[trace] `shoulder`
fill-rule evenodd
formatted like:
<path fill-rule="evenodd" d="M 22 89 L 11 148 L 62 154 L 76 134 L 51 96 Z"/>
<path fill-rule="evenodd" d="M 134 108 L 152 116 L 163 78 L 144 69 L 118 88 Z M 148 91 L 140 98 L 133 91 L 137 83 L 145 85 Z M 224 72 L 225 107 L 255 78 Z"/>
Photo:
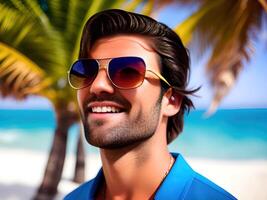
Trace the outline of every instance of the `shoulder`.
<path fill-rule="evenodd" d="M 196 172 L 195 172 L 191 182 L 186 191 L 186 195 L 185 193 L 186 198 L 184 199 L 198 199 L 200 196 L 202 200 L 206 199 L 227 200 L 236 200 L 236 198 L 225 190 L 210 180 L 200 174 Z"/>
<path fill-rule="evenodd" d="M 91 186 L 92 188 L 93 179 L 89 181 L 84 183 L 71 192 L 66 196 L 65 195 L 64 200 L 70 200 L 85 199 L 89 199 L 91 189 L 90 191 Z"/>
<path fill-rule="evenodd" d="M 103 176 L 104 177 L 102 168 L 101 168 L 98 173 L 97 176 L 93 179 L 89 181 L 84 183 L 67 195 L 64 199 L 65 200 L 78 200 L 83 199 L 81 200 L 88 199 L 93 199 L 94 196 L 97 190 L 97 189 L 103 180 Z"/>
<path fill-rule="evenodd" d="M 222 188 L 211 181 L 207 178 L 201 175 L 192 169 L 182 156 L 181 154 L 172 153 L 173 157 L 177 159 L 176 160 L 169 174 L 166 178 L 165 182 L 163 182 L 159 196 L 165 197 L 169 193 L 168 199 L 171 199 L 171 196 L 179 196 L 179 199 L 188 200 L 208 200 L 212 199 L 221 200 L 236 200 L 236 198 Z"/>

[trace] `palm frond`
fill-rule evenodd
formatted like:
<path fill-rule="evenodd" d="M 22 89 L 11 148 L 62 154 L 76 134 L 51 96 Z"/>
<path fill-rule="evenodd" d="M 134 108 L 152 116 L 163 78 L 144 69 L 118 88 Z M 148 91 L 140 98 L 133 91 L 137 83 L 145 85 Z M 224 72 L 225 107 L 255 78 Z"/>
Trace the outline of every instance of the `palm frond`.
<path fill-rule="evenodd" d="M 80 39 L 82 34 L 83 26 L 90 17 L 91 16 L 98 11 L 100 11 L 103 4 L 104 3 L 103 0 L 98 0 L 100 1 L 93 1 L 90 7 L 84 15 L 82 20 L 81 21 L 81 25 L 77 31 L 77 35 L 71 57 L 73 61 L 74 60 L 77 59 L 79 50 L 80 43 Z"/>
<path fill-rule="evenodd" d="M 37 65 L 45 70 L 49 75 L 53 75 L 56 79 L 62 76 L 62 72 L 66 70 L 65 66 L 66 60 L 66 54 L 64 49 L 62 46 L 63 43 L 62 40 L 58 34 L 50 34 L 56 32 L 51 29 L 50 32 L 48 26 L 44 26 L 36 16 L 29 13 L 22 13 L 15 8 L 6 4 L 0 4 L 0 41 L 14 48 L 18 51 L 22 53 L 27 57 L 37 64 Z"/>
<path fill-rule="evenodd" d="M 219 0 L 210 2 L 203 3 L 203 4 L 198 10 L 186 19 L 174 29 L 179 35 L 184 43 L 188 46 L 189 42 L 193 40 L 193 36 L 197 34 L 198 29 L 202 28 L 202 29 L 206 28 L 206 23 L 210 23 L 208 19 L 212 20 L 211 19 L 212 17 L 210 13 L 211 12 L 217 7 L 221 7 L 220 6 L 223 0 Z M 210 26 L 209 25 L 208 29 L 209 31 L 214 27 Z M 198 40 L 197 43 L 199 44 L 201 41 Z M 216 21 L 220 21 L 219 19 Z M 199 46 L 203 46 L 203 44 Z"/>
<path fill-rule="evenodd" d="M 143 0 L 131 0 L 133 1 L 129 1 L 123 6 L 123 10 L 124 9 L 128 11 L 132 12 L 139 6 L 143 3 Z"/>
<path fill-rule="evenodd" d="M 41 69 L 40 69 L 38 65 L 30 60 L 26 57 L 14 49 L 8 46 L 3 43 L 0 43 L 0 90 L 3 96 L 11 95 L 18 99 L 21 99 L 25 97 L 30 94 L 39 92 L 51 84 L 48 78 L 45 78 L 45 72 Z"/>
<path fill-rule="evenodd" d="M 72 61 L 76 59 L 77 59 L 80 45 L 80 39 L 82 34 L 83 28 L 87 20 L 94 14 L 98 12 L 110 8 L 108 9 L 112 8 L 121 7 L 124 3 L 124 1 L 120 0 L 107 2 L 103 0 L 98 0 L 100 1 L 93 1 L 89 8 L 83 16 L 82 20 L 81 21 L 80 26 L 76 28 L 76 32 L 77 34 L 75 38 L 73 38 L 75 42 L 74 47 L 72 51 L 72 57 L 71 55 Z"/>
<path fill-rule="evenodd" d="M 68 34 L 67 37 L 69 38 L 73 38 L 77 37 L 77 27 L 79 27 L 82 25 L 81 23 L 84 15 L 92 3 L 92 1 L 84 1 L 70 0 L 68 3 L 68 14 L 66 18 L 67 21 L 66 26 L 66 33 Z"/>
<path fill-rule="evenodd" d="M 153 0 L 148 0 L 144 5 L 141 11 L 142 14 L 147 15 L 151 15 L 155 7 L 155 1 Z"/>
<path fill-rule="evenodd" d="M 219 41 L 215 47 L 207 66 L 208 71 L 211 76 L 211 82 L 215 89 L 215 94 L 211 105 L 208 112 L 213 113 L 223 98 L 229 91 L 233 86 L 239 74 L 243 67 L 245 61 L 248 61 L 253 53 L 252 38 L 253 33 L 258 30 L 261 23 L 262 18 L 259 13 L 260 9 L 259 5 L 255 4 L 243 6 L 243 9 L 239 10 L 232 20 L 237 22 L 236 23 L 235 27 L 232 27 L 233 32 L 226 39 Z"/>
<path fill-rule="evenodd" d="M 201 55 L 208 51 L 212 50 L 207 66 L 207 71 L 210 76 L 211 82 L 215 90 L 213 102 L 211 106 L 210 113 L 214 111 L 224 97 L 233 86 L 240 71 L 243 67 L 244 62 L 249 60 L 252 54 L 252 40 L 261 25 L 261 21 L 264 10 L 258 1 L 238 1 L 232 0 L 226 1 L 222 0 L 212 1 L 204 0 L 201 4 L 198 10 L 181 24 L 176 28 L 186 43 L 191 42 L 190 46 L 194 49 L 198 49 L 197 53 Z"/>

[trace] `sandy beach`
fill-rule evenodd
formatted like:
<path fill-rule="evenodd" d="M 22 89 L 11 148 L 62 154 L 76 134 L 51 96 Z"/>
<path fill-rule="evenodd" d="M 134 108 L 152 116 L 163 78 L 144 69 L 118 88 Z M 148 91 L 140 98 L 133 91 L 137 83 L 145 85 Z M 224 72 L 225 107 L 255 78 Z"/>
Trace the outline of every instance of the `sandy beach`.
<path fill-rule="evenodd" d="M 267 200 L 267 160 L 215 160 L 199 159 L 185 158 L 195 170 L 209 178 L 227 190 L 241 200 L 249 200 L 253 199 L 262 200 Z M 20 150 L 6 149 L 0 148 L 0 155 L 1 162 L 0 167 L 0 200 L 30 200 L 42 178 L 48 154 L 26 150 Z M 73 175 L 74 162 L 74 158 L 71 154 L 66 157 L 66 164 L 64 168 L 63 177 L 59 185 L 59 193 L 56 198 L 56 200 L 62 199 L 67 193 L 74 189 L 78 185 L 70 181 Z M 94 154 L 89 154 L 86 159 L 87 163 L 86 170 L 86 179 L 89 179 L 95 176 L 101 165 L 99 157 Z"/>

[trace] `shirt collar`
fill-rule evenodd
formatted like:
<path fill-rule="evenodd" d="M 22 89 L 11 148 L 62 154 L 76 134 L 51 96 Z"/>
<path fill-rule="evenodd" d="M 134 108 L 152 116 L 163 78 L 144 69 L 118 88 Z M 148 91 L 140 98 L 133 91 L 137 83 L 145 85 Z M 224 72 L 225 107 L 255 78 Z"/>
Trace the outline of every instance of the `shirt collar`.
<path fill-rule="evenodd" d="M 92 180 L 92 184 L 90 185 L 88 189 L 89 191 L 89 200 L 94 200 L 95 198 L 96 193 L 99 187 L 103 181 L 104 177 L 103 169 L 101 168 L 98 173 L 96 177 Z"/>
<path fill-rule="evenodd" d="M 156 193 L 154 199 L 157 200 L 162 200 L 164 199 L 173 200 L 182 195 L 187 185 L 191 183 L 193 179 L 194 173 L 195 173 L 180 154 L 174 153 L 171 155 L 175 158 L 175 162 L 166 178 L 164 180 L 160 187 Z"/>
<path fill-rule="evenodd" d="M 172 155 L 175 159 L 175 161 L 170 171 L 164 180 L 159 188 L 156 192 L 154 199 L 157 200 L 161 200 L 165 199 L 172 200 L 176 200 L 177 198 L 178 197 L 182 195 L 187 185 L 191 183 L 193 179 L 195 173 L 180 154 L 174 153 L 172 153 Z M 103 169 L 101 168 L 97 175 L 92 181 L 92 183 L 89 189 L 89 200 L 94 199 L 94 195 L 95 195 L 98 188 L 104 178 Z"/>

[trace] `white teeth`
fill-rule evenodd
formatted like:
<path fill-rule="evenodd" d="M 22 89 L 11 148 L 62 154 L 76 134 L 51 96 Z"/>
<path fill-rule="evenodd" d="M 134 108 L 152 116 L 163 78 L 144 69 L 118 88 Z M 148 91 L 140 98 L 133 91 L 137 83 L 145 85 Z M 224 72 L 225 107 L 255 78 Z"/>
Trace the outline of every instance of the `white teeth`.
<path fill-rule="evenodd" d="M 102 108 L 101 112 L 107 112 L 107 107 L 102 107 Z"/>
<path fill-rule="evenodd" d="M 113 107 L 109 106 L 105 106 L 101 107 L 97 106 L 99 107 L 92 107 L 92 112 L 97 113 L 116 113 L 120 112 L 120 109 Z"/>

